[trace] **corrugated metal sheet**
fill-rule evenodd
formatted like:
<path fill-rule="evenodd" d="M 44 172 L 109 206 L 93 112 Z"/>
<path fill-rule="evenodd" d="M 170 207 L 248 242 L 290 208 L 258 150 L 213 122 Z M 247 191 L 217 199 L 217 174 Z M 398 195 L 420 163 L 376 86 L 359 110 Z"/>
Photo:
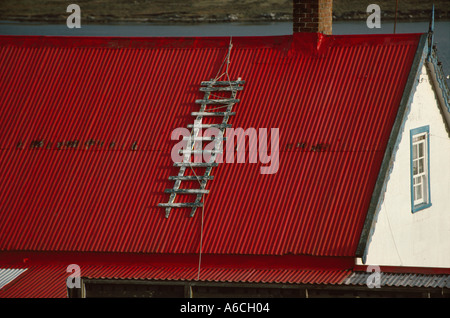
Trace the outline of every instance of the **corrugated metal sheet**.
<path fill-rule="evenodd" d="M 399 287 L 413 287 L 446 288 L 450 288 L 450 275 L 444 274 L 440 275 L 436 274 L 426 274 L 404 273 L 388 273 L 380 272 L 380 286 Z M 354 272 L 349 277 L 344 280 L 342 284 L 347 285 L 352 285 L 367 286 L 367 280 L 372 273 L 362 272 Z"/>
<path fill-rule="evenodd" d="M 334 284 L 339 283 L 351 273 L 349 271 L 339 270 L 304 270 L 274 269 L 267 270 L 257 269 L 223 268 L 203 268 L 199 281 L 206 282 L 230 282 L 253 283 L 276 283 L 299 284 Z M 28 271 L 0 291 L 0 298 L 60 298 L 67 297 L 66 279 L 69 275 L 65 266 L 51 265 L 31 266 Z M 80 265 L 81 277 L 100 279 L 123 279 L 188 281 L 197 279 L 197 268 L 177 267 L 130 266 L 92 265 Z"/>
<path fill-rule="evenodd" d="M 8 284 L 18 277 L 24 272 L 28 269 L 24 269 L 4 268 L 0 268 L 0 289 L 1 289 Z"/>
<path fill-rule="evenodd" d="M 188 210 L 173 210 L 169 219 L 164 219 L 164 211 L 156 205 L 169 199 L 164 189 L 173 187 L 167 176 L 176 174 L 169 152 L 176 142 L 170 140 L 171 130 L 193 122 L 190 112 L 199 109 L 194 101 L 203 96 L 199 91 L 200 82 L 215 76 L 228 48 L 229 38 L 110 38 L 16 37 L 0 36 L 0 229 L 0 250 L 174 253 L 195 253 L 199 252 L 201 213 L 190 219 Z M 354 255 L 385 148 L 403 91 L 420 35 L 325 36 L 317 50 L 316 34 L 297 34 L 293 36 L 250 38 L 234 37 L 230 71 L 231 78 L 241 77 L 246 83 L 235 110 L 238 114 L 230 120 L 234 127 L 280 128 L 280 168 L 275 175 L 260 175 L 260 164 L 222 164 L 213 170 L 214 180 L 209 183 L 204 212 L 203 252 L 213 254 L 304 254 L 326 256 L 350 256 Z M 330 148 L 323 152 L 312 151 L 311 147 L 319 143 L 329 144 Z M 44 140 L 40 148 L 30 149 L 31 142 Z M 296 147 L 297 143 L 306 143 L 306 150 Z M 130 150 L 135 141 L 138 151 Z"/>
<path fill-rule="evenodd" d="M 348 276 L 350 272 L 343 270 L 306 270 L 284 269 L 268 269 L 216 268 L 202 268 L 199 281 L 212 282 L 229 282 L 252 283 L 276 283 L 299 284 L 333 284 L 340 283 L 344 277 Z M 164 280 L 185 280 L 190 281 L 197 280 L 198 268 L 177 268 L 173 267 L 155 268 L 124 268 L 116 267 L 107 269 L 101 268 L 90 268 L 86 277 L 91 278 L 114 279 L 141 279 Z"/>
<path fill-rule="evenodd" d="M 69 274 L 66 271 L 66 267 L 51 265 L 44 265 L 42 266 L 37 266 L 29 267 L 27 271 L 11 282 L 0 291 L 0 298 L 62 298 L 67 297 L 67 293 L 66 280 Z"/>

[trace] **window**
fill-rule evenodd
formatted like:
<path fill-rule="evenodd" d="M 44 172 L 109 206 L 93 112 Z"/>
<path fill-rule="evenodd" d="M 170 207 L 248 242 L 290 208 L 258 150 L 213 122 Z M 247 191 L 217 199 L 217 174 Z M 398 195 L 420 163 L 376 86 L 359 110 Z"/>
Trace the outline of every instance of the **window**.
<path fill-rule="evenodd" d="M 429 126 L 425 126 L 418 128 L 410 130 L 411 162 L 411 199 L 412 211 L 413 213 L 431 206 L 429 162 Z"/>

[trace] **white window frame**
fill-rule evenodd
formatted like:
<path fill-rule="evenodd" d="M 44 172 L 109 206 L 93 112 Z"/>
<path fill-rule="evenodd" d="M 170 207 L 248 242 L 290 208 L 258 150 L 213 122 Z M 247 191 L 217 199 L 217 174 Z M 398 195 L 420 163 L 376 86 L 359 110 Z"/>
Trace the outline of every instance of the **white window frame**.
<path fill-rule="evenodd" d="M 419 134 L 413 136 L 413 156 L 412 160 L 413 166 L 413 183 L 414 205 L 422 204 L 427 202 L 428 200 L 427 191 L 428 193 L 426 184 L 428 179 L 426 165 L 427 167 L 427 151 L 426 153 L 427 145 L 427 132 Z"/>
<path fill-rule="evenodd" d="M 411 162 L 411 199 L 412 211 L 413 213 L 428 207 L 431 206 L 430 185 L 429 160 L 429 125 L 410 130 Z"/>

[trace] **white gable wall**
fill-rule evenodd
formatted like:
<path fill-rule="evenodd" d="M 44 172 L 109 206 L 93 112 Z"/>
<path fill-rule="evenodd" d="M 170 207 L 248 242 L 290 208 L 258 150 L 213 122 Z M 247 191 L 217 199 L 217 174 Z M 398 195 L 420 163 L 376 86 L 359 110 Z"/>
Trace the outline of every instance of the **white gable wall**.
<path fill-rule="evenodd" d="M 366 265 L 418 266 L 435 267 L 450 267 L 450 139 L 431 84 L 431 79 L 427 74 L 425 66 L 423 66 L 419 81 L 404 128 L 401 132 L 401 140 L 395 156 L 394 164 L 389 177 L 384 198 L 378 205 L 377 218 L 373 234 L 369 238 L 366 259 Z M 429 125 L 430 139 L 430 181 L 431 207 L 412 213 L 411 201 L 410 150 L 410 129 Z"/>

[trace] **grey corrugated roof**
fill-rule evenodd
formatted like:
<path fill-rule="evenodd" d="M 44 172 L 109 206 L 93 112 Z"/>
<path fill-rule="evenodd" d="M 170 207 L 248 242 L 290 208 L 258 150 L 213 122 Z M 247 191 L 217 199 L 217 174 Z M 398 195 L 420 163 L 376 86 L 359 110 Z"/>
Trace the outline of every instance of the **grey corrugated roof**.
<path fill-rule="evenodd" d="M 28 269 L 24 268 L 20 269 L 18 269 L 0 268 L 0 289 L 1 289 L 9 283 L 15 279 Z"/>
<path fill-rule="evenodd" d="M 450 275 L 444 274 L 421 274 L 399 273 L 386 273 L 380 272 L 380 283 L 381 287 L 385 286 L 406 287 L 419 287 L 442 288 L 450 288 Z M 341 283 L 344 285 L 353 285 L 366 286 L 368 277 L 373 273 L 367 272 L 355 272 Z"/>

